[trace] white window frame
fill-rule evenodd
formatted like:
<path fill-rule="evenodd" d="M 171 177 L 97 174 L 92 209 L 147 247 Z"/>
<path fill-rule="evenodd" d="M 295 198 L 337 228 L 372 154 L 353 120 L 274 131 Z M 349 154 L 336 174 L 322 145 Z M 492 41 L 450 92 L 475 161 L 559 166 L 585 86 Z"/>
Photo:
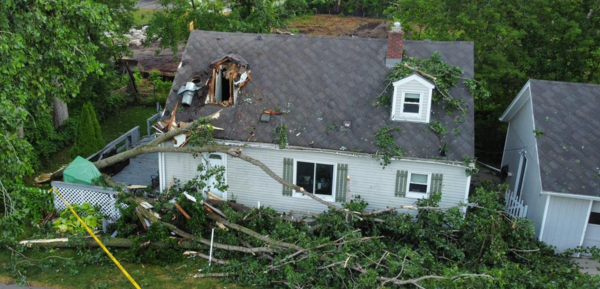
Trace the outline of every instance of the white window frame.
<path fill-rule="evenodd" d="M 293 170 L 293 184 L 296 185 L 297 173 L 297 163 L 300 162 L 311 163 L 315 164 L 332 165 L 333 167 L 332 191 L 332 196 L 317 194 L 313 194 L 326 201 L 331 202 L 335 202 L 336 191 L 337 179 L 338 172 L 337 171 L 337 163 L 324 162 L 309 160 L 298 159 L 294 159 Z M 298 191 L 294 190 L 292 195 L 293 197 L 309 199 L 311 198 L 307 196 Z"/>
<path fill-rule="evenodd" d="M 516 196 L 518 195 L 519 199 L 522 199 L 523 195 L 523 187 L 525 184 L 524 180 L 525 181 L 527 173 L 527 169 L 530 161 L 527 155 L 527 152 L 523 150 L 524 151 L 520 151 L 519 156 L 519 161 L 516 180 L 514 187 L 514 191 Z M 523 162 L 526 161 L 525 163 L 525 167 L 523 169 Z M 521 187 L 518 187 L 520 183 Z"/>
<path fill-rule="evenodd" d="M 401 116 L 406 117 L 414 118 L 418 118 L 420 119 L 422 115 L 423 105 L 423 96 L 425 94 L 421 91 L 416 91 L 404 90 L 402 91 L 401 104 L 400 102 L 401 108 Z M 419 96 L 419 104 L 418 102 L 419 107 L 419 111 L 416 113 L 410 112 L 406 112 L 404 111 L 404 107 L 406 96 L 406 94 L 418 94 Z"/>
<path fill-rule="evenodd" d="M 409 172 L 407 181 L 406 190 L 406 198 L 420 199 L 427 198 L 429 197 L 431 188 L 431 173 L 415 172 Z M 410 190 L 410 186 L 412 177 L 413 174 L 424 175 L 428 176 L 427 177 L 427 188 L 426 193 L 411 192 Z"/>

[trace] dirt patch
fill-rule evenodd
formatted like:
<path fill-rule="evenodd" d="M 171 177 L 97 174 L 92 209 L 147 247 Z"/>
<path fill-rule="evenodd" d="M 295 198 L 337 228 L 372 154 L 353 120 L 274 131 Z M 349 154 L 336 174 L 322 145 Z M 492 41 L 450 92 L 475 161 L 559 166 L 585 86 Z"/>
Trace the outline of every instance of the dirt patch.
<path fill-rule="evenodd" d="M 173 52 L 169 49 L 163 50 L 157 56 L 156 52 L 159 48 L 158 43 L 156 42 L 149 45 L 148 47 L 131 45 L 129 46 L 133 53 L 133 59 L 137 60 L 143 71 L 148 72 L 154 69 L 160 70 L 163 75 L 174 76 L 182 56 L 185 46 L 180 46 L 177 55 L 177 60 L 174 59 Z"/>
<path fill-rule="evenodd" d="M 288 31 L 296 31 L 296 33 L 312 35 L 339 36 L 354 36 L 366 38 L 387 38 L 387 34 L 391 22 L 380 19 L 360 17 L 342 17 L 335 15 L 312 15 L 299 17 L 292 21 L 288 26 Z"/>
<path fill-rule="evenodd" d="M 363 38 L 387 38 L 391 23 L 387 21 L 384 21 L 379 23 L 375 22 L 368 23 L 360 26 L 353 31 L 352 35 Z"/>

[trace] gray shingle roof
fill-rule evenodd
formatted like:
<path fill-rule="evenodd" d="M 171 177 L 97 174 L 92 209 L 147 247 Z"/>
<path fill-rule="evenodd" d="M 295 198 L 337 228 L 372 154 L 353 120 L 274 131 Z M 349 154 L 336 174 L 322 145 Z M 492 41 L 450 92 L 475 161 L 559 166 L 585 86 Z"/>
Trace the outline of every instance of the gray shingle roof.
<path fill-rule="evenodd" d="M 535 127 L 544 132 L 543 136 L 537 138 L 542 184 L 542 190 L 596 196 L 600 196 L 600 85 L 536 80 L 530 80 L 530 85 L 533 104 Z"/>
<path fill-rule="evenodd" d="M 383 125 L 399 126 L 403 131 L 396 135 L 396 141 L 408 157 L 425 158 L 438 158 L 439 142 L 434 133 L 428 133 L 427 124 L 390 121 L 390 108 L 375 107 L 376 97 L 385 89 L 388 70 L 385 66 L 387 39 L 314 36 L 234 33 L 193 31 L 190 36 L 173 87 L 174 92 L 194 76 L 201 76 L 203 83 L 208 77 L 210 62 L 230 53 L 238 54 L 248 61 L 252 79 L 244 88 L 235 106 L 226 108 L 215 125 L 226 129 L 215 134 L 216 138 L 243 141 L 274 143 L 275 137 L 273 131 L 281 122 L 288 127 L 289 145 L 338 150 L 343 147 L 350 151 L 374 153 L 378 150 L 374 136 Z M 473 100 L 462 82 L 450 91 L 454 97 L 465 100 L 468 112 L 462 123 L 454 123 L 458 112 L 449 115 L 437 105 L 434 105 L 431 120 L 443 122 L 448 132 L 444 137 L 449 146 L 447 157 L 451 160 L 461 160 L 466 156 L 474 156 L 474 123 Z M 473 42 L 404 41 L 404 47 L 409 56 L 421 58 L 428 57 L 434 52 L 440 52 L 444 60 L 451 65 L 461 67 L 464 71 L 464 77 L 473 77 Z M 197 97 L 191 105 L 177 113 L 177 121 L 190 121 L 209 114 L 223 107 L 211 105 L 202 106 Z M 290 112 L 280 116 L 272 116 L 270 123 L 259 123 L 259 117 L 263 110 L 277 108 Z M 167 110 L 172 110 L 176 102 L 181 101 L 181 95 L 177 95 L 172 91 L 167 102 Z M 348 132 L 340 131 L 339 127 L 347 120 L 352 121 L 352 129 Z M 458 135 L 453 133 L 454 127 L 461 131 Z M 335 129 L 328 129 L 332 124 Z"/>

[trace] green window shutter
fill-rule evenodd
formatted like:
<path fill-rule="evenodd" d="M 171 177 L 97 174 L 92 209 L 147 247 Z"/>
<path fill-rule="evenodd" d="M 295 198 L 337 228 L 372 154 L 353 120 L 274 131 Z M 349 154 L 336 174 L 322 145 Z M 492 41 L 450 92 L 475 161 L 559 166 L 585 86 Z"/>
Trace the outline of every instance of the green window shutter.
<path fill-rule="evenodd" d="M 348 175 L 348 165 L 346 164 L 338 164 L 337 167 L 336 193 L 335 197 L 335 201 L 338 202 L 345 202 L 347 201 L 347 197 Z"/>
<path fill-rule="evenodd" d="M 431 192 L 437 192 L 441 193 L 442 192 L 442 188 L 443 174 L 432 174 L 432 179 L 431 183 L 432 185 Z"/>
<path fill-rule="evenodd" d="M 404 197 L 406 196 L 408 173 L 407 171 L 402 171 L 398 170 L 397 173 L 396 177 L 395 190 L 395 196 L 398 197 Z"/>
<path fill-rule="evenodd" d="M 293 159 L 289 158 L 284 158 L 283 171 L 283 179 L 288 182 L 293 183 Z M 285 196 L 292 196 L 292 188 L 286 187 L 288 186 L 283 186 L 282 194 Z"/>

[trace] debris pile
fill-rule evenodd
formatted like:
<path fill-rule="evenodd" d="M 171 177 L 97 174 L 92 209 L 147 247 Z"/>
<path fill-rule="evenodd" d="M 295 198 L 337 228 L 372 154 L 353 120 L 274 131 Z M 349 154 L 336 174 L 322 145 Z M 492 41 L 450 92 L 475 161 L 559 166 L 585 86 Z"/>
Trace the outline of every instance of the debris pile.
<path fill-rule="evenodd" d="M 146 30 L 149 26 L 145 26 L 140 30 L 138 30 L 134 28 L 130 28 L 129 33 L 123 35 L 129 39 L 129 45 L 142 46 L 143 43 L 146 39 Z"/>
<path fill-rule="evenodd" d="M 156 130 L 158 134 L 162 134 L 182 128 L 187 126 L 191 123 L 182 121 L 177 122 L 176 115 L 179 103 L 176 103 L 174 108 L 170 115 L 170 119 L 157 122 L 152 127 Z M 191 131 L 189 130 L 181 134 L 174 136 L 171 140 L 175 147 L 184 147 L 188 142 L 190 138 Z M 217 127 L 211 125 L 212 130 L 224 130 L 223 128 Z M 197 127 L 196 131 L 203 129 L 203 127 Z M 213 115 L 215 115 L 218 118 L 220 111 Z"/>

